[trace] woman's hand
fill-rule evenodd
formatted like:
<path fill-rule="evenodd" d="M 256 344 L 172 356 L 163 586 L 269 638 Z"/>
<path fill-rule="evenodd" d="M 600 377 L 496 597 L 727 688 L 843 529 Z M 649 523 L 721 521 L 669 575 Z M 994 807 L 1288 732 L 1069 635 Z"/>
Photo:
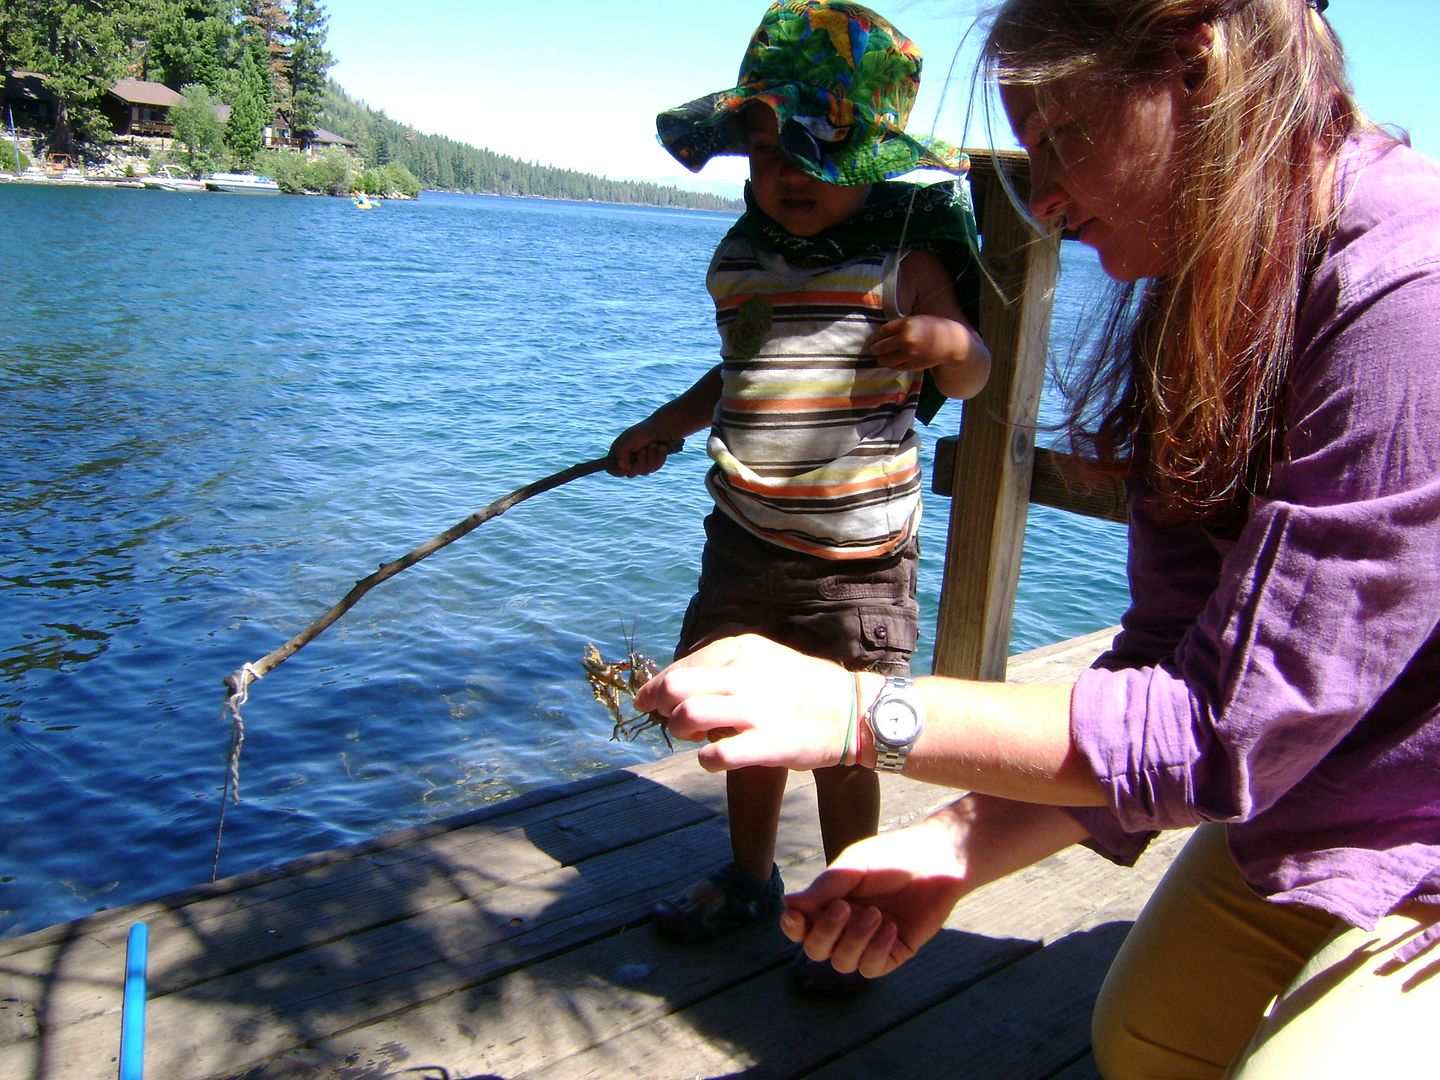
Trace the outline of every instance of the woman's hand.
<path fill-rule="evenodd" d="M 637 692 L 635 704 L 641 712 L 658 712 L 669 719 L 669 731 L 684 740 L 711 742 L 697 753 L 701 764 L 710 772 L 763 764 L 805 770 L 836 765 L 844 749 L 855 704 L 855 684 L 850 673 L 832 662 L 815 659 L 754 634 L 715 641 L 667 667 Z"/>
<path fill-rule="evenodd" d="M 806 954 L 816 960 L 829 960 L 837 970 L 877 978 L 904 964 L 942 928 L 955 904 L 968 893 L 1045 858 L 1087 837 L 1086 830 L 1064 809 L 971 793 L 916 824 L 860 841 L 845 850 L 805 891 L 787 897 L 780 928 L 790 939 L 803 944 Z"/>
<path fill-rule="evenodd" d="M 962 862 L 957 859 L 955 831 L 941 815 L 900 830 L 863 840 L 849 847 L 805 891 L 789 896 L 779 925 L 788 938 L 802 944 L 807 955 L 817 961 L 829 960 L 839 972 L 858 971 L 867 978 L 879 978 L 908 961 L 943 925 L 957 901 L 969 891 Z"/>

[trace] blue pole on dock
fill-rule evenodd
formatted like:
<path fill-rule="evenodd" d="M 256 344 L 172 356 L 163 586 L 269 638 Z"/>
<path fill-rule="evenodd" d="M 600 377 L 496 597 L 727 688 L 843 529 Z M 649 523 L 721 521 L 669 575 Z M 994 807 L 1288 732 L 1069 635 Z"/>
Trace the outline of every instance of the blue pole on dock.
<path fill-rule="evenodd" d="M 119 1080 L 143 1080 L 143 1069 L 146 996 L 146 976 L 148 945 L 148 925 L 140 921 L 131 926 L 128 938 L 122 1012 L 122 1028 L 119 1061 Z"/>

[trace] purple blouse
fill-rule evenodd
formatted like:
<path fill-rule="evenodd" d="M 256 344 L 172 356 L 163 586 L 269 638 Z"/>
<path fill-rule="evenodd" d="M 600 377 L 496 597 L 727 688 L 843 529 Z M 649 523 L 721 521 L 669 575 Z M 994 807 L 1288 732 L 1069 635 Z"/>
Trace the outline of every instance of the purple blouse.
<path fill-rule="evenodd" d="M 1132 602 L 1112 647 L 1079 680 L 1072 697 L 1071 736 L 1102 782 L 1109 807 L 1071 811 L 1092 833 L 1091 846 L 1119 862 L 1133 862 L 1155 830 L 1225 821 L 1233 855 L 1246 881 L 1273 901 L 1311 905 L 1364 929 L 1408 899 L 1440 903 L 1440 166 L 1404 147 L 1365 137 L 1347 146 L 1336 178 L 1342 206 L 1335 235 L 1301 299 L 1292 372 L 1284 399 L 1285 450 L 1264 496 L 1254 498 L 1240 533 L 1225 539 L 1200 526 L 1161 526 L 1143 489 L 1131 490 L 1128 571 Z"/>

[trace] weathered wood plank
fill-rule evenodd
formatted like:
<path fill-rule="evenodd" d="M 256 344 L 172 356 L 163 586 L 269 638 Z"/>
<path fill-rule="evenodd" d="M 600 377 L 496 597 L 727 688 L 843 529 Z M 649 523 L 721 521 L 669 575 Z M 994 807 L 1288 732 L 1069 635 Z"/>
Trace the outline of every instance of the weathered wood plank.
<path fill-rule="evenodd" d="M 546 1061 L 542 1075 L 559 1080 L 608 1077 L 623 1069 L 637 1076 L 668 1076 L 682 1063 L 686 1075 L 794 1076 L 832 1064 L 836 1076 L 889 1075 L 882 1062 L 852 1061 L 885 1033 L 918 1014 L 926 1025 L 915 1034 L 941 1048 L 952 1044 L 955 1023 L 938 1009 L 959 993 L 988 998 L 991 986 L 1013 963 L 1059 947 L 1055 965 L 1062 968 L 1080 955 L 1072 941 L 1115 919 L 1114 898 L 1126 891 L 1119 878 L 1138 871 L 1148 884 L 1168 861 L 1168 850 L 1159 849 L 1147 857 L 1145 870 L 1124 871 L 1082 851 L 1066 852 L 1039 874 L 1013 877 L 979 892 L 959 905 L 944 931 L 910 963 L 854 1000 L 819 1002 L 794 994 L 785 964 L 698 1002 L 652 1015 L 566 1059 Z M 1051 1058 L 1035 1057 L 1052 1072 L 1088 1050 L 1089 1001 L 1060 1008 L 1050 999 L 1002 1003 L 1015 995 L 1002 980 L 995 1014 L 1031 1018 L 1032 1010 L 1043 1009 L 1050 1018 L 1048 1040 L 1064 1050 Z M 497 1072 L 497 1064 L 481 1055 L 446 1062 L 457 1071 Z M 968 1074 L 1019 1079 L 1048 1075 L 1033 1067 Z M 1074 983 L 1099 985 L 1093 962 L 1071 977 Z M 932 1058 L 935 1068 L 909 1073 L 918 1076 L 953 1075 Z M 1056 999 L 1076 996 L 1057 982 Z M 1139 902 L 1132 897 L 1120 903 L 1133 914 Z M 696 960 L 697 973 L 712 957 L 704 952 Z M 1112 899 L 1097 905 L 1096 895 Z"/>
<path fill-rule="evenodd" d="M 1020 657 L 1012 658 L 1006 677 L 1008 681 L 1029 684 L 1040 684 L 1072 681 L 1079 670 L 1087 666 L 1099 655 L 1107 650 L 1119 628 L 1113 626 L 1094 631 L 1089 634 L 1032 650 Z"/>
<path fill-rule="evenodd" d="M 1070 934 L 1046 948 L 1026 956 L 977 987 L 970 988 L 859 1047 L 832 1066 L 812 1074 L 818 1079 L 878 1075 L 925 1080 L 941 1075 L 966 1080 L 1042 1080 L 1080 1060 L 1088 1052 L 1090 1019 L 1098 986 L 1128 928 L 1128 923 L 1110 923 Z"/>
<path fill-rule="evenodd" d="M 1133 871 L 1122 871 L 1081 850 L 1070 851 L 983 890 L 960 905 L 946 930 L 919 959 L 867 993 L 865 1007 L 817 1005 L 793 994 L 788 968 L 793 949 L 771 925 L 698 949 L 670 944 L 646 924 L 648 904 L 725 861 L 724 777 L 705 774 L 688 751 L 593 782 L 550 789 L 474 814 L 4 942 L 0 965 L 0 1076 L 44 1080 L 114 1076 L 124 934 L 136 917 L 151 922 L 152 952 L 147 1067 L 154 1076 L 275 1078 L 445 1075 L 609 1075 L 621 1063 L 634 1075 L 671 1076 L 700 1070 L 770 1069 L 773 1076 L 833 1067 L 915 1013 L 941 1009 L 958 993 L 982 994 L 1016 963 L 1107 921 L 1128 921 L 1169 856 L 1171 837 Z M 810 777 L 799 774 L 785 800 L 778 856 L 790 888 L 803 886 L 824 866 Z M 1009 674 L 1015 681 L 1069 678 L 1109 641 L 1106 631 L 1014 659 Z M 883 809 L 887 829 L 929 812 L 956 793 L 884 776 Z M 1052 1042 L 1084 1055 L 1085 1035 L 1072 1016 Z M 1039 1008 L 1022 997 L 1014 1008 Z"/>
<path fill-rule="evenodd" d="M 1036 446 L 1029 495 L 1030 503 L 1123 524 L 1128 521 L 1124 484 L 1118 479 L 1086 475 L 1084 462 L 1075 456 Z M 957 436 L 945 436 L 935 442 L 931 487 L 932 493 L 948 497 L 956 485 L 955 463 L 958 441 Z"/>
<path fill-rule="evenodd" d="M 51 1009 L 72 1021 L 116 1009 L 117 961 L 130 923 L 143 918 L 151 927 L 151 993 L 161 995 L 414 916 L 429 909 L 477 897 L 496 884 L 484 867 L 501 866 L 511 880 L 523 880 L 570 861 L 628 845 L 716 815 L 718 809 L 658 783 L 623 786 L 613 783 L 594 788 L 556 789 L 550 800 L 496 816 L 491 824 L 427 831 L 408 846 L 380 846 L 346 860 L 306 862 L 293 874 L 267 878 L 228 894 L 208 895 L 191 903 L 150 903 L 117 913 L 103 913 L 72 924 L 69 938 L 52 944 L 43 930 L 25 950 L 26 938 L 13 939 L 0 963 L 0 976 L 15 986 L 53 983 L 46 999 Z M 699 770 L 675 771 L 676 779 L 691 780 Z M 108 971 L 112 978 L 96 980 L 95 974 Z"/>
<path fill-rule="evenodd" d="M 211 1001 L 242 986 L 253 992 L 251 1009 L 274 1009 L 290 1001 L 285 988 L 295 982 L 314 988 L 322 971 L 352 987 L 360 981 L 351 954 L 364 949 L 372 979 L 388 971 L 404 988 L 421 976 L 407 956 L 417 951 L 443 965 L 450 952 L 448 926 L 455 920 L 521 920 L 524 892 L 570 897 L 587 886 L 570 884 L 575 872 L 544 850 L 547 843 L 576 860 L 577 824 L 603 838 L 582 854 L 590 875 L 604 873 L 601 859 L 648 841 L 661 849 L 646 859 L 652 891 L 675 888 L 689 878 L 689 863 L 678 864 L 667 878 L 663 866 L 668 850 L 684 850 L 687 823 L 711 821 L 703 853 L 720 850 L 724 840 L 713 809 L 658 783 L 630 776 L 624 789 L 611 785 L 578 801 L 562 796 L 509 819 L 435 834 L 409 848 L 390 849 L 388 866 L 371 857 L 326 864 L 297 877 L 259 885 L 242 905 L 217 896 L 171 911 L 151 910 L 151 1026 L 163 1040 L 174 1009 L 176 1037 L 182 1041 L 207 1027 L 170 1002 Z M 106 1044 L 118 1005 L 123 937 L 130 920 L 83 919 L 67 942 L 12 954 L 0 963 L 6 997 L 35 1002 L 32 1016 L 65 1018 L 61 1027 L 48 1021 L 36 1027 L 50 1050 L 68 1061 L 96 1041 Z M 602 828 L 605 811 L 617 810 L 632 826 L 628 834 Z M 23 1046 L 0 1046 L 0 1076 L 20 1075 L 9 1070 Z M 693 765 L 687 770 L 662 765 L 656 772 L 707 780 Z M 551 921 L 565 918 L 563 903 L 550 912 Z M 296 1003 L 325 996 L 310 989 Z M 488 938 L 466 932 L 463 942 Z M 188 1051 L 184 1059 L 193 1067 L 198 1060 Z M 619 876 L 627 882 L 637 876 L 627 870 Z"/>
<path fill-rule="evenodd" d="M 1014 208 L 993 174 L 987 154 L 975 158 L 972 179 L 978 198 L 985 257 L 995 285 L 982 291 L 980 328 L 993 357 L 992 374 L 985 388 L 964 405 L 953 471 L 945 568 L 940 599 L 932 670 L 940 674 L 989 679 L 1003 679 L 1008 652 L 1015 591 L 1018 580 L 1031 485 L 1034 428 L 1046 364 L 1051 306 L 1058 269 L 1058 234 L 1039 239 Z M 1010 155 L 1009 167 L 1019 175 L 1024 173 L 1024 155 Z"/>

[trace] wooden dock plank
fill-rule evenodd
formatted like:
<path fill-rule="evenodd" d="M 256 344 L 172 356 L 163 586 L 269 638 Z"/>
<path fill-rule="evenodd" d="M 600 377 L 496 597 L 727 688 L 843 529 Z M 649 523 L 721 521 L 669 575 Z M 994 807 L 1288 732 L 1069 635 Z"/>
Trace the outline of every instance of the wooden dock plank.
<path fill-rule="evenodd" d="M 906 1023 L 921 1025 L 916 1038 L 949 1047 L 965 1026 L 946 1011 L 929 1012 L 967 991 L 988 1000 L 993 983 L 999 988 L 998 1003 L 1015 994 L 995 979 L 1025 957 L 1096 933 L 1098 928 L 1126 926 L 1138 908 L 1138 901 L 1123 900 L 1117 912 L 1116 898 L 1131 894 L 1114 886 L 1127 872 L 1076 850 L 1058 857 L 1029 875 L 1009 878 L 960 903 L 944 931 L 912 961 L 859 998 L 840 1002 L 815 1001 L 795 995 L 789 984 L 788 962 L 694 1004 L 684 1005 L 587 1048 L 573 1060 L 545 1062 L 542 1075 L 566 1080 L 614 1075 L 623 1067 L 640 1076 L 679 1075 L 675 1065 L 683 1061 L 686 1075 L 715 1076 L 744 1072 L 747 1077 L 804 1075 L 833 1057 L 838 1075 L 887 1075 L 891 1070 L 851 1062 L 887 1031 Z M 1058 1069 L 1088 1051 L 1088 1000 L 1062 1009 L 1052 1000 L 1035 998 L 997 1007 L 1002 1017 L 1013 1006 L 1015 1016 L 1029 1018 L 1039 1010 L 1068 1031 L 1069 1049 L 1057 1057 L 1035 1060 Z M 1071 979 L 1087 986 L 1091 999 L 1120 935 L 1099 934 L 1101 944 L 1071 955 L 1072 943 L 1055 963 L 1087 962 Z M 1146 856 L 1137 872 L 1151 883 L 1168 860 L 1163 849 Z M 1037 1067 L 974 1074 L 1011 1078 L 1050 1075 Z M 698 969 L 724 950 L 724 943 L 694 952 Z M 451 1065 L 460 1075 L 485 1068 L 485 1062 L 462 1058 Z M 913 1073 L 918 1076 L 952 1075 L 953 1067 L 937 1067 Z M 1056 982 L 1055 998 L 1075 996 Z M 1102 961 L 1093 962 L 1095 950 L 1109 948 Z"/>
<path fill-rule="evenodd" d="M 1089 1049 L 1089 1021 L 1098 985 L 1123 937 L 1128 924 L 1109 923 L 1069 935 L 1018 960 L 983 983 L 954 996 L 848 1054 L 837 1064 L 810 1075 L 821 1078 L 880 1076 L 926 1080 L 939 1076 L 978 1080 L 1047 1078 L 1085 1058 Z"/>
<path fill-rule="evenodd" d="M 773 926 L 756 927 L 713 944 L 688 948 L 666 941 L 648 925 L 647 906 L 725 860 L 724 779 L 701 771 L 688 751 L 628 770 L 528 795 L 443 822 L 0 942 L 0 1077 L 114 1077 L 125 935 L 138 918 L 152 926 L 146 1074 L 159 1077 L 317 1078 L 586 1076 L 803 1075 L 868 1075 L 905 1031 L 911 1075 L 1088 1076 L 1088 1006 L 1113 948 L 1183 837 L 1167 837 L 1128 872 L 1077 848 L 995 884 L 960 903 L 944 931 L 916 960 L 851 1002 L 815 1002 L 792 992 L 789 968 L 795 950 Z M 785 801 L 778 856 L 789 888 L 801 887 L 824 867 L 810 776 L 796 774 Z M 1109 641 L 1105 633 L 1018 657 L 1010 670 L 1016 682 L 1067 678 Z M 883 777 L 885 829 L 903 824 L 956 797 L 953 791 Z M 922 1065 L 915 1046 L 957 1046 L 962 1056 Z"/>

